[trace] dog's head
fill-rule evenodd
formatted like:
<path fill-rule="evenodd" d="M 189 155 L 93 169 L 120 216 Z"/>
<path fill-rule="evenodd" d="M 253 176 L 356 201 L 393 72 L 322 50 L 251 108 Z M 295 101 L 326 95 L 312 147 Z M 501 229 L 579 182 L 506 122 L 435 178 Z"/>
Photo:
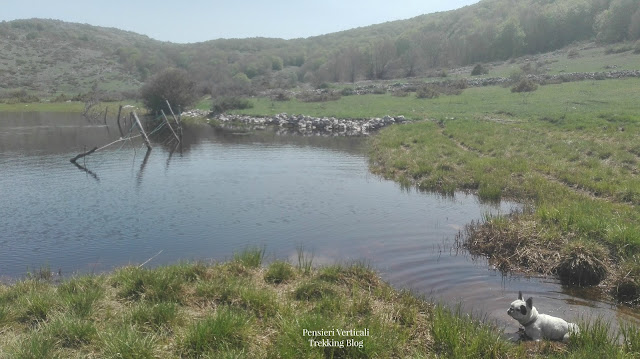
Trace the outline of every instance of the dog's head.
<path fill-rule="evenodd" d="M 528 298 L 525 302 L 523 299 L 522 294 L 520 291 L 519 294 L 518 299 L 512 302 L 509 309 L 508 308 L 507 314 L 522 324 L 527 323 L 531 317 L 533 308 L 532 298 Z"/>

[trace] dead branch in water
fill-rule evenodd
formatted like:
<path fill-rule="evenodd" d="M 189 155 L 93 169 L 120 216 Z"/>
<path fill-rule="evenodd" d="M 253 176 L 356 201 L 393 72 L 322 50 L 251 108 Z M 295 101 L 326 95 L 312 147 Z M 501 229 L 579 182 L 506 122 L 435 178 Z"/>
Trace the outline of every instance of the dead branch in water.
<path fill-rule="evenodd" d="M 88 155 L 89 155 L 98 150 L 98 147 L 94 147 L 94 148 L 84 153 L 79 154 L 73 158 L 70 159 L 70 162 L 75 164 L 77 160 Z"/>
<path fill-rule="evenodd" d="M 159 251 L 159 252 L 138 266 L 138 268 L 141 268 L 142 267 L 150 261 L 156 257 L 164 251 L 162 250 Z"/>
<path fill-rule="evenodd" d="M 72 162 L 77 168 L 85 172 L 95 179 L 95 180 L 99 182 L 100 180 L 98 176 L 93 172 L 85 167 L 81 165 L 76 162 Z"/>

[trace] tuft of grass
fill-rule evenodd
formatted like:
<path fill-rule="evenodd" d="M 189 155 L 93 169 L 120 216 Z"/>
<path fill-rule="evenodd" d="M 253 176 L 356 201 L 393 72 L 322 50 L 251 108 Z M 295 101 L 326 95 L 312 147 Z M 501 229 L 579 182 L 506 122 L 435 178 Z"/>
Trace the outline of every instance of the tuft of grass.
<path fill-rule="evenodd" d="M 248 247 L 239 253 L 235 253 L 233 257 L 234 261 L 242 264 L 246 267 L 251 268 L 256 268 L 261 266 L 264 258 L 265 252 L 265 247 L 259 247 L 255 246 L 253 247 Z"/>
<path fill-rule="evenodd" d="M 295 277 L 295 273 L 293 267 L 288 263 L 281 261 L 275 261 L 270 264 L 266 272 L 264 277 L 265 281 L 269 283 L 276 284 L 284 283 L 290 280 Z"/>
<path fill-rule="evenodd" d="M 90 344 L 97 336 L 97 330 L 93 322 L 84 319 L 80 319 L 67 315 L 63 315 L 56 318 L 45 327 L 44 331 L 60 346 L 66 348 L 78 348 L 84 345 Z"/>
<path fill-rule="evenodd" d="M 80 277 L 74 278 L 61 284 L 58 288 L 58 293 L 62 302 L 71 312 L 81 317 L 87 317 L 93 312 L 95 303 L 104 296 L 103 278 L 92 276 L 84 276 Z"/>
<path fill-rule="evenodd" d="M 31 292 L 20 297 L 20 298 L 14 307 L 17 312 L 16 316 L 17 320 L 23 323 L 34 325 L 40 322 L 47 320 L 51 313 L 58 308 L 58 301 L 55 293 L 52 289 L 47 291 Z"/>
<path fill-rule="evenodd" d="M 112 279 L 112 285 L 118 288 L 118 296 L 124 299 L 138 301 L 142 299 L 155 302 L 178 302 L 183 298 L 182 291 L 184 280 L 183 276 L 177 275 L 180 272 L 171 267 L 162 268 L 151 270 L 135 267 L 125 267 L 116 271 L 115 275 Z"/>
<path fill-rule="evenodd" d="M 144 359 L 156 358 L 158 352 L 157 343 L 157 339 L 154 335 L 143 333 L 130 326 L 122 326 L 113 328 L 101 336 L 102 342 L 101 353 L 101 357 L 111 359 L 129 358 Z"/>
<path fill-rule="evenodd" d="M 323 281 L 315 280 L 308 280 L 299 285 L 293 292 L 293 297 L 298 300 L 312 301 L 334 296 L 338 293 L 329 285 Z"/>
<path fill-rule="evenodd" d="M 577 241 L 569 243 L 564 249 L 560 261 L 555 271 L 564 282 L 581 286 L 590 286 L 599 284 L 606 276 L 609 270 L 606 261 L 609 256 L 608 252 L 604 247 L 596 243 L 589 241 Z"/>
<path fill-rule="evenodd" d="M 303 246 L 296 246 L 297 258 L 298 259 L 297 268 L 298 270 L 303 272 L 303 274 L 307 275 L 311 273 L 313 260 L 313 253 L 309 254 L 305 253 Z"/>
<path fill-rule="evenodd" d="M 35 334 L 28 336 L 15 347 L 9 350 L 10 357 L 14 359 L 41 359 L 43 358 L 54 359 L 63 358 L 56 349 L 54 339 L 41 333 L 35 333 Z"/>
<path fill-rule="evenodd" d="M 130 322 L 134 325 L 141 327 L 146 326 L 153 330 L 157 330 L 164 327 L 169 328 L 178 319 L 178 306 L 174 303 L 168 303 L 164 302 L 158 303 L 152 303 L 142 302 L 133 307 L 130 313 Z"/>
<path fill-rule="evenodd" d="M 613 294 L 618 301 L 632 305 L 636 305 L 640 304 L 640 256 L 637 255 L 624 262 L 616 277 L 615 275 Z"/>
<path fill-rule="evenodd" d="M 251 318 L 244 313 L 230 309 L 226 307 L 220 307 L 216 313 L 194 323 L 187 330 L 185 335 L 180 344 L 181 350 L 181 356 L 187 358 L 199 358 L 205 355 L 213 355 L 215 352 L 225 350 L 240 350 L 245 349 L 250 338 L 250 326 Z"/>

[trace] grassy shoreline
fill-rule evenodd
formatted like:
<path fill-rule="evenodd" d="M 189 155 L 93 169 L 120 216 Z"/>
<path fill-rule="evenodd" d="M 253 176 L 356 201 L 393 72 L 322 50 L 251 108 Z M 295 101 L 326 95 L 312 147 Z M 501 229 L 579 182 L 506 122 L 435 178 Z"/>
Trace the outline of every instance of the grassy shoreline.
<path fill-rule="evenodd" d="M 133 266 L 120 268 L 109 274 L 78 276 L 54 285 L 46 272 L 8 286 L 0 285 L 0 356 L 16 358 L 179 358 L 370 358 L 485 357 L 515 358 L 536 357 L 618 357 L 640 355 L 640 328 L 623 326 L 620 333 L 622 346 L 604 322 L 583 323 L 585 331 L 567 345 L 556 343 L 510 343 L 489 323 L 454 310 L 430 303 L 408 292 L 395 290 L 364 264 L 333 265 L 312 270 L 310 257 L 300 251 L 297 266 L 279 260 L 263 266 L 264 249 L 249 248 L 235 255 L 232 261 L 216 264 L 186 263 L 149 269 Z"/>
<path fill-rule="evenodd" d="M 640 157 L 634 137 L 640 128 L 640 107 L 623 88 L 640 88 L 640 80 L 630 80 L 596 82 L 597 86 L 587 83 L 577 83 L 543 86 L 524 103 L 509 103 L 506 93 L 500 94 L 498 88 L 487 90 L 495 109 L 481 108 L 483 100 L 462 104 L 456 108 L 457 116 L 445 116 L 438 114 L 430 120 L 385 129 L 371 140 L 370 163 L 373 171 L 391 179 L 426 190 L 448 193 L 458 190 L 466 190 L 476 192 L 481 200 L 494 201 L 507 197 L 527 204 L 528 211 L 505 218 L 492 218 L 468 226 L 463 244 L 474 253 L 487 256 L 502 270 L 530 271 L 557 275 L 569 285 L 597 285 L 621 302 L 635 305 L 640 304 L 640 180 L 637 169 Z M 598 90 L 598 101 L 584 102 Z M 566 103 L 576 105 L 567 110 Z"/>

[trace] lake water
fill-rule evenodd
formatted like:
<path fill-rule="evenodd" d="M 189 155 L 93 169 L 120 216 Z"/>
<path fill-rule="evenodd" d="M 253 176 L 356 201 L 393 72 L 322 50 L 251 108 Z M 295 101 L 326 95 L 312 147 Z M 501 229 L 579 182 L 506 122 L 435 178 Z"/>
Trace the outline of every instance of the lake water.
<path fill-rule="evenodd" d="M 466 310 L 485 314 L 513 332 L 518 326 L 505 312 L 519 290 L 533 297 L 539 311 L 571 319 L 601 315 L 612 320 L 639 318 L 639 314 L 593 297 L 587 290 L 568 290 L 552 278 L 504 277 L 481 259 L 473 260 L 467 253 L 454 251 L 454 237 L 464 225 L 489 213 L 507 213 L 518 206 L 507 202 L 498 206 L 480 203 L 475 196 L 458 193 L 452 198 L 404 189 L 397 184 L 369 173 L 363 138 L 280 135 L 270 130 L 247 133 L 221 132 L 209 127 L 186 129 L 182 149 L 165 143 L 170 133 L 155 134 L 154 148 L 148 155 L 140 142 L 121 142 L 77 161 L 83 168 L 72 165 L 68 159 L 93 147 L 106 144 L 120 137 L 116 125 L 91 124 L 78 115 L 46 113 L 0 113 L 0 278 L 7 280 L 23 277 L 30 270 L 46 267 L 67 277 L 75 273 L 105 272 L 122 265 L 139 264 L 153 257 L 147 266 L 175 263 L 182 260 L 222 261 L 250 245 L 265 246 L 268 260 L 285 259 L 297 264 L 296 248 L 302 246 L 317 265 L 365 260 L 396 288 L 407 288 L 448 304 L 462 302 Z"/>

